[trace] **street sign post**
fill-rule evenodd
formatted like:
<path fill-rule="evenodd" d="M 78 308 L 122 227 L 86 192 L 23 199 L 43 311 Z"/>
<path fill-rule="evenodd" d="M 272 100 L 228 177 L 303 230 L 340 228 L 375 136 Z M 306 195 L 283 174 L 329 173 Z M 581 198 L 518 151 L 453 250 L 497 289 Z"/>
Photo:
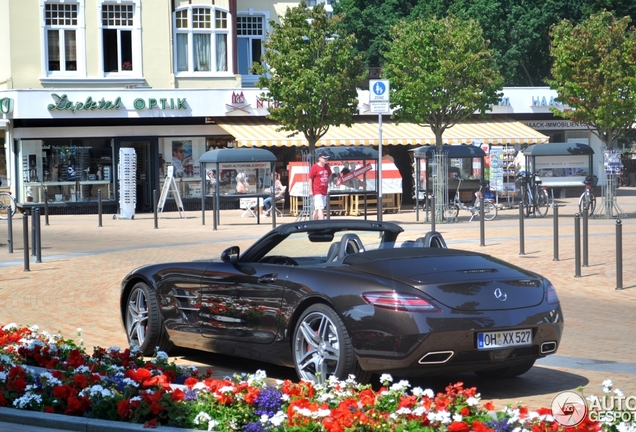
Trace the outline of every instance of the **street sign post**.
<path fill-rule="evenodd" d="M 378 156 L 379 160 L 377 165 L 378 179 L 378 184 L 377 191 L 378 195 L 377 200 L 377 218 L 380 223 L 382 220 L 382 213 L 383 209 L 382 196 L 382 162 L 383 158 L 382 153 L 382 114 L 388 114 L 390 111 L 390 85 L 389 80 L 369 80 L 369 92 L 370 112 L 374 113 L 378 113 L 379 135 Z"/>

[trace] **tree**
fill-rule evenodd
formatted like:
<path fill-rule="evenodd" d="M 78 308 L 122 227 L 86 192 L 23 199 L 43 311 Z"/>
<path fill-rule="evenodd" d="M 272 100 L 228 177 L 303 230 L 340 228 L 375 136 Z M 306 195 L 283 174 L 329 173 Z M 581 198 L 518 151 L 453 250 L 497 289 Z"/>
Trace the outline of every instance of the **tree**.
<path fill-rule="evenodd" d="M 483 114 L 500 99 L 503 80 L 499 72 L 493 67 L 492 54 L 477 22 L 473 20 L 461 20 L 453 16 L 445 18 L 427 20 L 419 19 L 391 27 L 392 42 L 386 55 L 387 62 L 382 76 L 391 82 L 391 105 L 396 110 L 392 113 L 397 119 L 429 126 L 435 135 L 437 148 L 441 150 L 443 133 L 458 122 L 471 118 L 476 111 Z"/>
<path fill-rule="evenodd" d="M 632 128 L 636 113 L 636 29 L 629 27 L 631 17 L 616 18 L 611 12 L 603 11 L 591 16 L 580 24 L 575 26 L 565 19 L 551 28 L 551 54 L 553 59 L 551 87 L 557 91 L 558 95 L 557 101 L 564 103 L 568 108 L 563 110 L 553 109 L 554 114 L 585 125 L 605 143 L 608 150 L 615 147 L 617 138 Z"/>
<path fill-rule="evenodd" d="M 439 19 L 418 19 L 391 27 L 391 47 L 385 54 L 386 61 L 382 76 L 390 81 L 392 114 L 398 119 L 430 127 L 436 138 L 437 152 L 433 175 L 437 180 L 447 178 L 445 160 L 442 154 L 443 134 L 445 130 L 454 126 L 457 122 L 471 118 L 476 111 L 483 113 L 500 100 L 503 81 L 501 75 L 493 66 L 492 53 L 482 35 L 481 29 L 475 20 L 462 20 L 452 16 Z M 434 194 L 437 198 L 433 217 L 440 222 L 444 219 L 444 205 L 448 196 L 448 183 L 444 181 L 433 181 Z"/>
<path fill-rule="evenodd" d="M 315 143 L 328 132 L 329 127 L 344 124 L 350 127 L 357 110 L 358 102 L 356 85 L 364 80 L 362 57 L 355 49 L 356 37 L 337 32 L 339 18 L 329 18 L 322 3 L 309 10 L 306 3 L 302 0 L 298 7 L 288 8 L 280 23 L 270 22 L 272 28 L 268 41 L 264 42 L 265 51 L 262 64 L 256 64 L 253 71 L 260 75 L 257 85 L 269 91 L 263 94 L 263 99 L 272 102 L 268 117 L 282 124 L 280 130 L 291 132 L 290 137 L 303 132 L 311 151 L 315 152 Z"/>

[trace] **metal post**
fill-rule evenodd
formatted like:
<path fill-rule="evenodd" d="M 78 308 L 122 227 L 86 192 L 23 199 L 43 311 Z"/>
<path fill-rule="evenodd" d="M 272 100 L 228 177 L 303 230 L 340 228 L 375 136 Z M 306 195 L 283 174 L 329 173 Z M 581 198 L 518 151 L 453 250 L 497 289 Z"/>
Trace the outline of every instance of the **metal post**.
<path fill-rule="evenodd" d="M 47 189 L 45 187 L 45 189 L 44 198 L 45 196 L 44 205 L 45 225 L 48 226 L 49 226 L 49 210 Z"/>
<path fill-rule="evenodd" d="M 431 231 L 435 231 L 436 230 L 435 205 L 435 196 L 431 195 L 430 203 L 431 221 Z"/>
<path fill-rule="evenodd" d="M 36 263 L 42 263 L 41 245 L 40 216 L 40 211 L 39 207 L 35 209 L 35 214 L 33 217 L 35 221 L 34 225 L 35 227 L 35 241 L 33 245 L 33 249 L 35 250 L 36 254 Z"/>
<path fill-rule="evenodd" d="M 153 198 L 154 220 L 154 229 L 158 229 L 158 202 L 157 191 L 155 188 L 153 191 Z M 204 207 L 202 212 L 203 224 L 204 226 L 205 222 L 204 220 L 205 216 L 205 207 Z M 204 200 L 202 205 L 204 205 L 205 201 Z"/>
<path fill-rule="evenodd" d="M 524 209 L 523 205 L 519 205 L 519 228 L 520 250 L 520 255 L 525 255 L 524 240 L 525 242 L 524 235 Z"/>
<path fill-rule="evenodd" d="M 36 234 L 35 225 L 34 210 L 32 207 L 31 212 L 31 254 L 32 256 L 36 256 Z"/>
<path fill-rule="evenodd" d="M 480 246 L 485 246 L 485 229 L 484 208 L 484 193 L 480 198 Z"/>
<path fill-rule="evenodd" d="M 28 215 L 26 209 L 23 214 L 23 231 L 24 253 L 24 271 L 30 271 L 29 264 L 29 246 L 28 223 Z"/>
<path fill-rule="evenodd" d="M 579 213 L 576 213 L 574 218 L 575 224 L 574 236 L 575 244 L 575 277 L 581 277 L 581 243 L 580 232 L 581 218 Z"/>
<path fill-rule="evenodd" d="M 101 189 L 98 189 L 98 227 L 102 227 L 102 193 Z"/>
<path fill-rule="evenodd" d="M 382 148 L 383 144 L 382 135 L 382 115 L 380 112 L 378 115 L 379 131 L 378 159 L 377 166 L 378 181 L 377 194 L 378 192 L 377 201 L 377 220 L 382 223 L 382 213 L 383 209 L 382 194 Z M 365 219 L 366 217 L 366 210 L 365 212 Z"/>
<path fill-rule="evenodd" d="M 623 262 L 622 253 L 622 223 L 621 219 L 617 219 L 616 222 L 616 275 L 617 285 L 616 290 L 623 290 L 623 275 L 622 260 Z"/>
<path fill-rule="evenodd" d="M 582 247 L 583 261 L 582 267 L 589 267 L 588 260 L 588 206 L 584 203 L 584 209 L 582 217 L 583 224 L 582 233 Z"/>
<path fill-rule="evenodd" d="M 554 254 L 553 261 L 559 261 L 559 240 L 558 211 L 558 207 L 554 201 L 552 205 L 553 211 L 553 237 L 554 235 L 553 242 Z"/>
<path fill-rule="evenodd" d="M 8 228 L 8 253 L 13 253 L 13 235 L 12 222 L 12 218 L 10 214 L 10 212 L 8 212 L 7 224 Z"/>

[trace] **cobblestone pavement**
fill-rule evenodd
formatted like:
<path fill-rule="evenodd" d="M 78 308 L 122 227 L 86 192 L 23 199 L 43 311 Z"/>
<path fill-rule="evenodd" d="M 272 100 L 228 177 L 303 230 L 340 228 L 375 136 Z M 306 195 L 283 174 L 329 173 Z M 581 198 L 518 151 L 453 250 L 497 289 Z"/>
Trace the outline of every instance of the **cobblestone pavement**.
<path fill-rule="evenodd" d="M 496 406 L 519 402 L 532 407 L 549 406 L 554 396 L 562 391 L 584 386 L 587 394 L 601 394 L 601 381 L 609 379 L 627 395 L 636 395 L 636 344 L 633 336 L 636 329 L 636 276 L 633 261 L 636 256 L 636 188 L 622 188 L 617 202 L 624 213 L 621 217 L 623 266 L 623 290 L 617 290 L 617 219 L 593 218 L 588 221 L 588 266 L 581 268 L 581 277 L 575 277 L 574 242 L 576 199 L 558 199 L 558 260 L 554 259 L 554 220 L 552 211 L 544 218 L 524 218 L 523 255 L 520 242 L 519 213 L 517 209 L 502 209 L 496 220 L 484 224 L 484 243 L 482 247 L 479 221 L 468 222 L 469 214 L 462 210 L 457 223 L 435 225 L 450 247 L 484 252 L 548 277 L 557 288 L 565 318 L 564 334 L 557 354 L 540 361 L 531 371 L 519 378 L 507 380 L 488 380 L 467 374 L 432 379 L 410 379 L 412 384 L 441 391 L 450 382 L 462 381 L 478 388 L 484 400 L 493 400 Z M 245 248 L 271 228 L 270 219 L 263 219 L 258 226 L 254 218 L 240 218 L 241 211 L 222 211 L 222 223 L 214 231 L 211 212 L 206 212 L 206 225 L 202 224 L 201 212 L 186 212 L 186 218 L 179 218 L 177 213 L 164 213 L 154 228 L 153 214 L 137 214 L 133 220 L 116 220 L 105 214 L 100 228 L 97 215 L 49 216 L 49 225 L 41 218 L 42 262 L 38 263 L 35 256 L 27 254 L 30 270 L 26 272 L 21 215 L 13 218 L 13 253 L 9 253 L 6 239 L 7 221 L 0 221 L 0 309 L 1 323 L 34 324 L 49 332 L 61 332 L 65 337 L 78 339 L 77 328 L 83 329 L 81 338 L 86 347 L 127 346 L 118 309 L 119 283 L 127 272 L 140 265 L 157 262 L 217 258 L 224 248 L 234 244 Z M 264 367 L 273 378 L 294 378 L 293 370 L 196 352 L 178 352 L 179 363 L 211 366 L 220 377 L 232 372 L 251 372 Z M 416 221 L 416 213 L 409 208 L 398 214 L 383 214 L 383 220 L 399 222 L 409 236 L 418 237 L 431 228 L 430 224 Z M 292 216 L 278 218 L 283 223 L 296 221 Z"/>

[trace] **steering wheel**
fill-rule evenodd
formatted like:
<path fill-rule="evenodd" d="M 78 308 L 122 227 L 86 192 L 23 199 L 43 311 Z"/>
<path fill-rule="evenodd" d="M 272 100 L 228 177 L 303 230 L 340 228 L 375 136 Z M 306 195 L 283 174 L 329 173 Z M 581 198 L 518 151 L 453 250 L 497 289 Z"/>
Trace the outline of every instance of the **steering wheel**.
<path fill-rule="evenodd" d="M 277 255 L 270 256 L 266 256 L 258 262 L 265 263 L 283 265 L 299 266 L 298 262 L 292 258 L 287 256 Z"/>

